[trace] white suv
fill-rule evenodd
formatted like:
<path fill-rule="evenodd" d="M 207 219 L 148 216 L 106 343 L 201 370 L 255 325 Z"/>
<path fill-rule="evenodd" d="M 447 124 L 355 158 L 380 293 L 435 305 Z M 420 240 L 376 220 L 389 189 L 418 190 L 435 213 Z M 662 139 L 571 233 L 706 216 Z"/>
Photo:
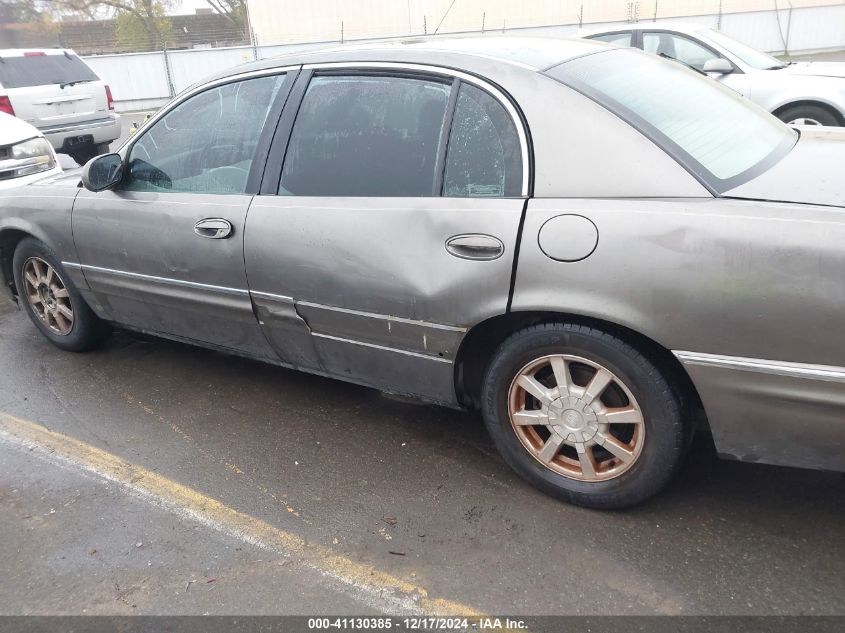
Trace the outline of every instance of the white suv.
<path fill-rule="evenodd" d="M 98 77 L 90 67 L 71 50 L 63 49 L 0 49 L 0 111 L 17 116 L 39 129 L 58 152 L 68 154 L 81 165 L 97 154 L 108 152 L 109 143 L 120 136 L 119 116 L 114 112 L 114 105 L 109 87 Z"/>

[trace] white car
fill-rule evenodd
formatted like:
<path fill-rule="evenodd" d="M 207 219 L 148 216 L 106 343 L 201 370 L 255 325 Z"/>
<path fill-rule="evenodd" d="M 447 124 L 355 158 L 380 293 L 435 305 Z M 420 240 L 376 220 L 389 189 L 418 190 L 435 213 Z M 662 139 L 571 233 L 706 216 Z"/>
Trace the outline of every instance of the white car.
<path fill-rule="evenodd" d="M 61 173 L 62 169 L 52 146 L 35 127 L 13 116 L 0 112 L 0 190 L 24 185 L 43 178 Z"/>
<path fill-rule="evenodd" d="M 92 157 L 109 151 L 109 144 L 120 136 L 120 118 L 114 111 L 114 104 L 110 89 L 82 59 L 69 49 L 2 49 L 0 53 L 0 111 L 16 116 L 33 125 L 41 131 L 57 152 L 70 155 L 78 164 L 83 164 Z"/>
<path fill-rule="evenodd" d="M 639 23 L 616 28 L 581 32 L 581 37 L 605 42 L 619 46 L 630 46 L 678 61 L 707 74 L 758 104 L 788 124 L 839 126 L 845 125 L 845 62 L 785 62 L 757 50 L 718 31 L 695 24 L 653 23 Z"/>

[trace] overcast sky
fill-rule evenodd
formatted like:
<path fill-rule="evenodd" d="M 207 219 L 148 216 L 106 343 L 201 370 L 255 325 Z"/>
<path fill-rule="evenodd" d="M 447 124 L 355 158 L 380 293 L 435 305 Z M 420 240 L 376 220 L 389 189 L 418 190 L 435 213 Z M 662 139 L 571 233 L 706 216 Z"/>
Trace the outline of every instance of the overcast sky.
<path fill-rule="evenodd" d="M 210 8 L 206 0 L 180 0 L 182 1 L 177 4 L 182 6 L 175 6 L 172 13 L 177 14 L 189 14 L 194 13 L 196 8 Z"/>

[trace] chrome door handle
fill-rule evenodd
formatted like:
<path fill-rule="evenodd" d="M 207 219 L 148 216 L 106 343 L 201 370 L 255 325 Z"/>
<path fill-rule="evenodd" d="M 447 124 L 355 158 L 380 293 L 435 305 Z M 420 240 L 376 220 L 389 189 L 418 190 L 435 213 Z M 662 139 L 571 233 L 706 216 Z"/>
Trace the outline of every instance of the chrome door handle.
<path fill-rule="evenodd" d="M 230 237 L 233 232 L 233 228 L 230 222 L 224 219 L 218 218 L 209 218 L 198 221 L 195 225 L 194 232 L 199 236 L 211 239 L 224 239 Z"/>
<path fill-rule="evenodd" d="M 504 252 L 504 245 L 499 239 L 489 235 L 479 234 L 464 234 L 451 237 L 446 243 L 446 250 L 452 255 L 463 259 L 486 260 L 494 260 L 500 257 Z"/>

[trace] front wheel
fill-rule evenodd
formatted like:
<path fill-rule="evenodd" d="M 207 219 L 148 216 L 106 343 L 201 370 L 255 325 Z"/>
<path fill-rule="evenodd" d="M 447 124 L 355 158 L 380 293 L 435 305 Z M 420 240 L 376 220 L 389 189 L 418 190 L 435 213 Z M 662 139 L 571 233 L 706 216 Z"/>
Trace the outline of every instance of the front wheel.
<path fill-rule="evenodd" d="M 70 281 L 55 254 L 44 243 L 28 237 L 20 242 L 14 252 L 13 263 L 15 283 L 21 303 L 32 321 L 45 337 L 58 347 L 68 351 L 87 351 L 99 345 L 110 333 L 110 327 L 96 316 Z"/>
<path fill-rule="evenodd" d="M 682 459 L 688 433 L 678 395 L 650 360 L 623 341 L 606 332 L 577 324 L 551 323 L 529 327 L 514 334 L 499 347 L 487 371 L 483 387 L 482 402 L 485 423 L 498 449 L 514 470 L 542 491 L 577 505 L 605 509 L 623 508 L 640 503 L 658 492 L 671 478 Z"/>
<path fill-rule="evenodd" d="M 789 125 L 837 126 L 841 124 L 832 112 L 823 107 L 812 105 L 797 105 L 789 108 L 779 113 L 777 117 Z"/>

